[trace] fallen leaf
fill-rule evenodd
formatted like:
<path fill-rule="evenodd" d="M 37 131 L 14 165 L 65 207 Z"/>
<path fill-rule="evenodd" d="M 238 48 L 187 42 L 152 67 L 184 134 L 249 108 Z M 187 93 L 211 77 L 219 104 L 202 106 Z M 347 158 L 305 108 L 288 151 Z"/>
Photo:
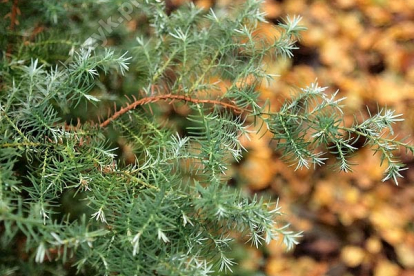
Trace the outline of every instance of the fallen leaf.
<path fill-rule="evenodd" d="M 371 254 L 378 254 L 382 249 L 382 245 L 380 239 L 376 237 L 370 237 L 366 242 L 365 246 L 367 251 Z"/>
<path fill-rule="evenodd" d="M 363 261 L 366 255 L 366 253 L 360 247 L 347 245 L 343 248 L 341 252 L 341 259 L 347 266 L 351 267 L 355 267 L 360 265 Z"/>
<path fill-rule="evenodd" d="M 374 276 L 398 276 L 398 275 L 400 272 L 398 265 L 392 263 L 386 260 L 380 260 L 377 267 L 375 268 L 374 272 Z"/>
<path fill-rule="evenodd" d="M 396 253 L 401 264 L 406 268 L 410 268 L 410 269 L 414 268 L 414 247 L 408 245 L 404 243 L 397 246 L 396 247 Z"/>

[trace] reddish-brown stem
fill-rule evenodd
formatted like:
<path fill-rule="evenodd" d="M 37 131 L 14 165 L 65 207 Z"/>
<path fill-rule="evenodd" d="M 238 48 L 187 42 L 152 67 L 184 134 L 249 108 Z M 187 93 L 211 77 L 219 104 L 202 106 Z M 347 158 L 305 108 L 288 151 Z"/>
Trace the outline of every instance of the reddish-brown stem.
<path fill-rule="evenodd" d="M 11 21 L 10 26 L 9 28 L 12 33 L 14 31 L 17 20 L 16 18 L 17 14 L 19 11 L 18 4 L 18 0 L 14 0 L 12 6 L 11 13 L 9 13 L 10 19 Z M 12 43 L 9 42 L 8 46 L 7 47 L 7 56 L 9 56 L 11 54 L 12 50 Z"/>
<path fill-rule="evenodd" d="M 193 98 L 184 95 L 180 95 L 166 94 L 167 95 L 162 95 L 146 97 L 135 101 L 122 108 L 116 112 L 110 117 L 100 124 L 100 127 L 103 128 L 107 127 L 110 123 L 127 112 L 139 106 L 160 101 L 162 100 L 167 101 L 171 103 L 176 100 L 194 103 L 205 103 L 215 105 L 220 105 L 220 106 L 234 110 L 236 112 L 241 113 L 245 111 L 250 112 L 249 110 L 241 108 L 233 104 L 223 102 L 218 100 L 206 99 L 201 99 Z"/>
<path fill-rule="evenodd" d="M 10 26 L 10 30 L 13 31 L 16 23 L 16 17 L 18 10 L 18 0 L 14 0 L 13 2 L 11 14 L 10 18 L 11 22 Z"/>

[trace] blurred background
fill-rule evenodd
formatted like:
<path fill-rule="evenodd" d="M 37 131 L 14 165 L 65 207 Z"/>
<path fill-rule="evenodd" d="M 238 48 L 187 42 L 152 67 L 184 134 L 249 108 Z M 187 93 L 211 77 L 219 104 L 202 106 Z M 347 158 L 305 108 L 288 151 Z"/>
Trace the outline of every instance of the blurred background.
<path fill-rule="evenodd" d="M 279 198 L 289 221 L 295 229 L 304 231 L 304 237 L 299 245 L 291 252 L 286 253 L 280 242 L 273 242 L 267 248 L 256 250 L 240 244 L 234 253 L 240 264 L 235 275 L 298 276 L 338 275 L 379 276 L 414 276 L 414 162 L 412 157 L 401 151 L 404 160 L 410 169 L 406 171 L 398 187 L 390 182 L 382 182 L 384 167 L 380 167 L 379 157 L 370 150 L 362 148 L 352 157 L 354 173 L 341 173 L 328 167 L 297 171 L 282 162 L 269 145 L 269 140 L 266 135 L 260 140 L 260 134 L 243 143 L 249 151 L 244 160 L 232 168 L 234 184 L 248 191 Z M 329 94 L 339 90 L 338 97 L 346 97 L 345 104 L 346 123 L 352 124 L 353 115 L 367 115 L 367 106 L 373 114 L 381 108 L 388 107 L 404 114 L 405 121 L 396 126 L 397 137 L 414 136 L 414 0 L 321 0 L 317 1 L 295 0 L 267 0 L 263 7 L 269 23 L 259 26 L 258 35 L 265 36 L 270 40 L 279 34 L 272 26 L 287 16 L 299 15 L 303 17 L 302 24 L 309 29 L 304 32 L 292 59 L 268 60 L 266 65 L 269 72 L 279 75 L 271 85 L 260 87 L 263 99 L 269 99 L 275 109 L 299 87 L 305 87 L 317 79 L 320 85 L 329 87 Z M 222 0 L 199 0 L 194 3 L 203 8 L 234 6 L 236 1 Z M 170 2 L 172 10 L 188 1 L 178 0 Z"/>

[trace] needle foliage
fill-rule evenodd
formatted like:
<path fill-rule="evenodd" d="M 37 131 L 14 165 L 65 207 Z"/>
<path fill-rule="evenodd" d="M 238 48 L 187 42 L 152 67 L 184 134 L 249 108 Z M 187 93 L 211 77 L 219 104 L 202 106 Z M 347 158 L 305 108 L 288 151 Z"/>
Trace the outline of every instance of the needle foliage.
<path fill-rule="evenodd" d="M 212 275 L 226 271 L 230 273 L 235 262 L 229 256 L 232 242 L 237 236 L 257 247 L 278 238 L 291 250 L 302 234 L 292 231 L 280 221 L 282 214 L 274 200 L 248 195 L 227 185 L 226 171 L 231 164 L 242 159 L 245 150 L 240 142 L 240 136 L 248 136 L 251 125 L 265 128 L 273 135 L 275 149 L 298 168 L 324 165 L 329 155 L 337 159 L 337 167 L 344 171 L 352 170 L 347 158 L 357 149 L 354 142 L 364 138 L 365 145 L 381 155 L 386 165 L 384 180 L 398 180 L 404 167 L 395 154 L 401 147 L 413 152 L 413 147 L 393 138 L 392 125 L 403 119 L 391 110 L 382 110 L 349 126 L 344 125 L 340 99 L 314 83 L 302 89 L 275 112 L 259 96 L 258 85 L 275 77 L 266 73 L 263 59 L 270 55 L 275 59 L 292 57 L 300 32 L 304 30 L 299 17 L 289 17 L 278 24 L 279 36 L 273 41 L 267 41 L 255 32 L 258 22 L 266 21 L 258 1 L 248 1 L 232 9 L 201 10 L 190 4 L 173 11 L 164 1 L 144 1 L 35 0 L 31 1 L 3 1 L 0 11 L 0 45 L 1 49 L 0 72 L 0 268 L 2 275 L 173 275 Z M 186 122 L 182 126 L 173 117 L 168 123 L 164 114 L 168 108 L 165 102 L 188 111 L 179 113 Z"/>

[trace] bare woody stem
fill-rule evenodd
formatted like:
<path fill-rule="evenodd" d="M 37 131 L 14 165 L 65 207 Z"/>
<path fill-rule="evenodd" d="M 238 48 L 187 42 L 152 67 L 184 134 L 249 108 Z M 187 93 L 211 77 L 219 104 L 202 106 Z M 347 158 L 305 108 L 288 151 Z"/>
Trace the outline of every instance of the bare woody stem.
<path fill-rule="evenodd" d="M 162 95 L 147 97 L 135 101 L 122 108 L 116 112 L 111 116 L 100 124 L 101 129 L 107 127 L 110 123 L 129 111 L 136 108 L 136 107 L 156 102 L 163 100 L 164 101 L 170 101 L 170 104 L 177 100 L 180 101 L 195 103 L 196 104 L 203 103 L 222 106 L 222 107 L 231 109 L 237 113 L 241 113 L 245 111 L 250 113 L 252 111 L 245 109 L 241 108 L 233 104 L 223 102 L 218 100 L 206 99 L 201 99 L 193 98 L 184 95 L 180 95 L 166 94 L 167 95 Z"/>
<path fill-rule="evenodd" d="M 10 30 L 13 31 L 14 31 L 15 26 L 17 22 L 16 16 L 19 10 L 18 9 L 18 0 L 14 0 L 13 2 L 12 9 L 10 16 L 11 23 L 10 26 Z"/>
<path fill-rule="evenodd" d="M 11 12 L 7 15 L 5 15 L 10 17 L 10 23 L 11 21 L 9 28 L 10 31 L 13 32 L 15 28 L 15 25 L 18 24 L 17 18 L 17 15 L 20 11 L 18 7 L 18 0 L 14 0 L 12 6 Z M 7 56 L 9 56 L 12 52 L 12 43 L 9 43 L 7 47 Z"/>

